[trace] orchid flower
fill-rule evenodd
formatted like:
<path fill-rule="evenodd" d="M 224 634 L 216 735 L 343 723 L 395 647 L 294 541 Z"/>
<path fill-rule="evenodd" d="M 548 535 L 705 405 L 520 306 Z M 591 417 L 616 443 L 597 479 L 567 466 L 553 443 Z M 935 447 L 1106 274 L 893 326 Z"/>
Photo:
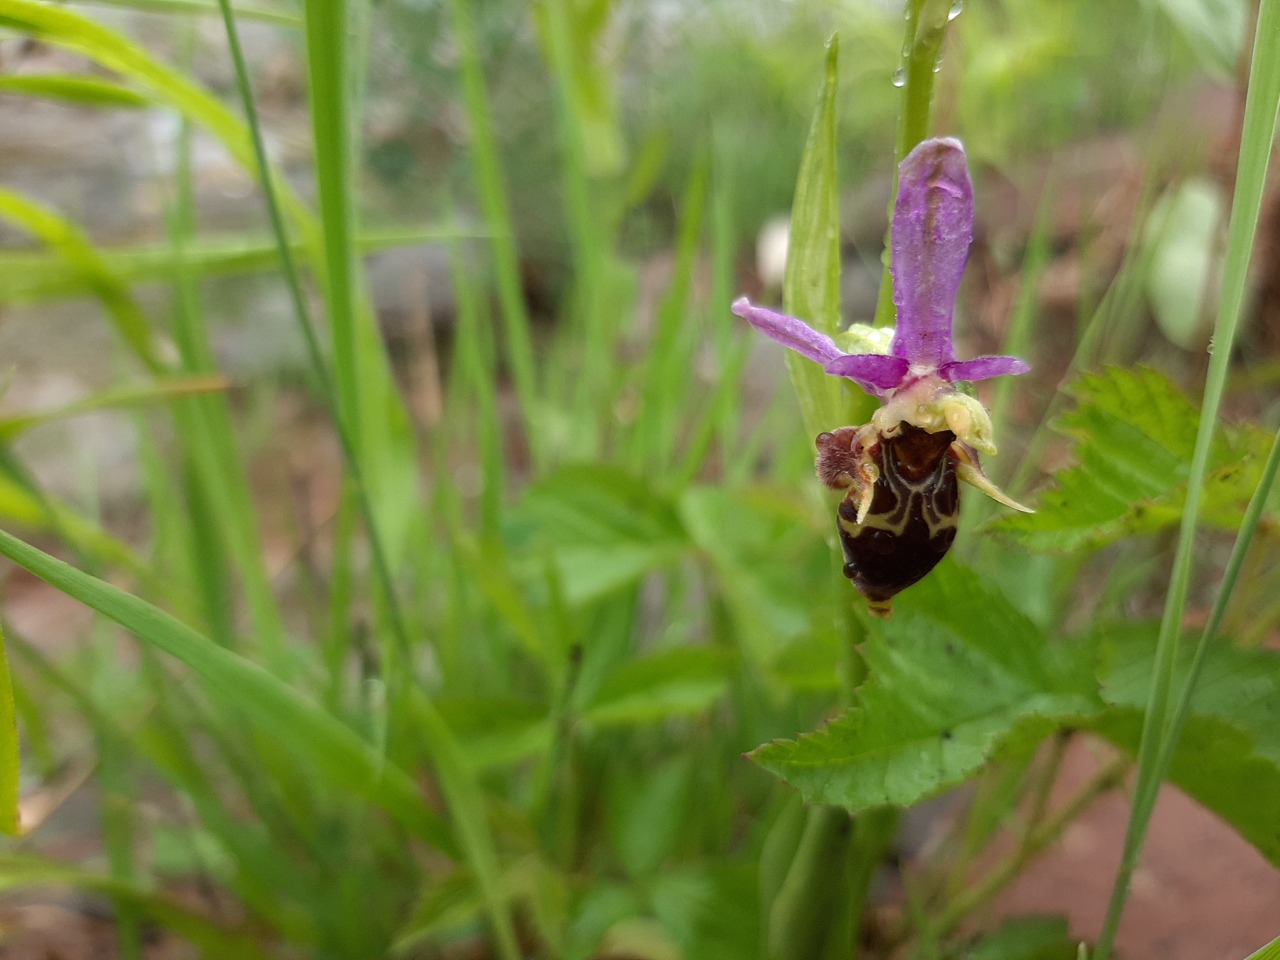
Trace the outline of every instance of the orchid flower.
<path fill-rule="evenodd" d="M 1030 365 L 1015 357 L 995 356 L 957 361 L 951 334 L 955 302 L 973 233 L 973 193 L 962 144 L 953 138 L 922 141 L 901 163 L 891 234 L 891 270 L 897 323 L 890 340 L 887 330 L 854 325 L 842 337 L 869 352 L 845 353 L 834 340 L 801 321 L 738 299 L 731 310 L 761 332 L 820 365 L 829 374 L 849 379 L 883 402 L 867 426 L 842 428 L 817 437 L 819 478 L 830 487 L 849 491 L 838 515 L 846 559 L 845 572 L 870 600 L 873 612 L 887 616 L 890 596 L 924 576 L 942 558 L 954 537 L 958 495 L 954 481 L 964 480 L 1008 507 L 1028 511 L 997 489 L 982 471 L 978 453 L 995 454 L 990 416 L 978 400 L 959 390 L 954 384 L 1028 372 Z"/>

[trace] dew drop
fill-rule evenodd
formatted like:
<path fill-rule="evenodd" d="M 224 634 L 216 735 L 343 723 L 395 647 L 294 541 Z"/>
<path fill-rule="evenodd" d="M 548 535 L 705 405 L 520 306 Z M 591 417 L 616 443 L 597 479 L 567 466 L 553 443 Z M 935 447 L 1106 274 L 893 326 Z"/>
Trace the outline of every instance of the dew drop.
<path fill-rule="evenodd" d="M 894 71 L 892 78 L 892 82 L 894 86 L 900 88 L 904 86 L 906 77 L 904 68 L 900 66 Z"/>
<path fill-rule="evenodd" d="M 950 21 L 954 20 L 963 12 L 965 0 L 954 0 L 948 12 L 948 20 Z"/>

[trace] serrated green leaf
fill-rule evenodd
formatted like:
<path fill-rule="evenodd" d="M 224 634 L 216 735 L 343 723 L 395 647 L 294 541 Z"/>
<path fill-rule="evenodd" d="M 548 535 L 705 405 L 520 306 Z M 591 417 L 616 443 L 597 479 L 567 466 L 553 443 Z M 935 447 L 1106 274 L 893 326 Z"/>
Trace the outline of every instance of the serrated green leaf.
<path fill-rule="evenodd" d="M 1093 715 L 1101 705 L 1093 673 L 1093 649 L 1087 644 L 1057 645 L 990 586 L 967 569 L 945 562 L 931 576 L 900 598 L 891 621 L 874 625 L 864 650 L 870 677 L 859 692 L 859 704 L 816 733 L 759 747 L 751 757 L 796 787 L 809 802 L 836 804 L 855 812 L 882 805 L 907 806 L 958 783 L 977 771 L 996 750 L 1017 736 L 1041 736 L 1063 719 Z"/>
<path fill-rule="evenodd" d="M 1280 866 L 1280 807 L 1272 799 L 1280 794 L 1280 653 L 1267 650 L 1240 650 L 1221 642 L 1208 653 L 1169 774 L 1170 781 L 1230 823 L 1272 863 Z M 1103 679 L 1102 697 L 1113 707 L 1095 721 L 1094 729 L 1126 750 L 1136 751 L 1153 668 L 1156 628 L 1144 625 L 1109 637 L 1111 652 Z M 1174 678 L 1177 686 L 1185 674 L 1185 661 Z"/>
<path fill-rule="evenodd" d="M 611 846 L 629 876 L 639 879 L 652 875 L 673 850 L 686 820 L 685 813 L 689 806 L 689 791 L 692 779 L 693 759 L 689 754 L 677 754 L 655 767 L 647 767 L 642 771 L 634 769 L 618 769 L 610 790 L 608 830 Z"/>
<path fill-rule="evenodd" d="M 1138 532 L 1152 532 L 1176 525 L 1181 515 L 1199 415 L 1194 406 L 1165 376 L 1151 369 L 1115 369 L 1083 376 L 1072 389 L 1079 400 L 1075 409 L 1061 418 L 1056 428 L 1076 438 L 1075 465 L 1056 476 L 1056 484 L 1042 495 L 1033 514 L 1014 514 L 999 519 L 996 528 L 1018 534 L 1028 547 L 1044 550 L 1094 549 Z M 1226 430 L 1214 448 L 1205 495 L 1204 522 L 1231 528 L 1239 522 L 1265 459 L 1268 438 L 1253 429 Z"/>
<path fill-rule="evenodd" d="M 726 691 L 732 658 L 728 652 L 716 648 L 690 647 L 671 650 L 627 662 L 607 679 L 582 714 L 582 721 L 598 725 L 641 724 L 700 713 L 710 708 Z"/>
<path fill-rule="evenodd" d="M 546 751 L 550 745 L 552 726 L 545 707 L 531 701 L 508 697 L 472 697 L 452 696 L 436 698 L 435 705 L 462 745 L 468 765 L 476 769 L 500 766 Z"/>
<path fill-rule="evenodd" d="M 786 642 L 807 633 L 813 596 L 794 588 L 806 570 L 814 570 L 814 582 L 820 583 L 830 570 L 830 552 L 820 534 L 812 525 L 812 514 L 792 491 L 775 492 L 765 488 L 730 490 L 718 487 L 694 487 L 680 498 L 679 512 L 693 542 L 709 560 L 744 643 L 760 663 L 771 664 Z"/>
<path fill-rule="evenodd" d="M 760 960 L 763 956 L 763 937 L 757 872 L 752 864 L 713 864 L 705 867 L 664 874 L 651 885 L 651 898 L 654 911 L 686 958 L 700 960 Z"/>
<path fill-rule="evenodd" d="M 1070 938 L 1067 920 L 1062 917 L 1033 917 L 1014 917 L 961 953 L 963 960 L 1076 960 L 1078 943 Z"/>
<path fill-rule="evenodd" d="M 612 467 L 582 465 L 565 467 L 531 486 L 507 528 L 505 537 L 514 555 L 527 558 L 523 573 L 537 582 L 544 578 L 544 556 L 553 558 L 565 599 L 574 604 L 594 599 L 682 556 L 688 549 L 688 540 L 673 505 L 640 479 Z"/>

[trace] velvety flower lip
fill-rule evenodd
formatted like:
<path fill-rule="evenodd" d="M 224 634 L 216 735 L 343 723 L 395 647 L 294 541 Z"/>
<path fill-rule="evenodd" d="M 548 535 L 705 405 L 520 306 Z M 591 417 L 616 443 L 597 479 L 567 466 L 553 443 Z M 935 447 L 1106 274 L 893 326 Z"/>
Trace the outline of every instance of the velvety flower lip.
<path fill-rule="evenodd" d="M 944 382 L 973 381 L 1028 372 L 1030 365 L 1017 358 L 1005 356 L 981 357 L 965 361 L 956 361 L 952 333 L 954 306 L 973 233 L 973 193 L 963 147 L 958 140 L 946 138 L 923 141 L 901 163 L 891 234 L 891 266 L 897 322 L 889 354 L 846 354 L 830 339 L 800 320 L 754 305 L 742 297 L 730 309 L 766 335 L 823 366 L 825 372 L 855 381 L 866 391 L 882 398 L 926 377 Z"/>

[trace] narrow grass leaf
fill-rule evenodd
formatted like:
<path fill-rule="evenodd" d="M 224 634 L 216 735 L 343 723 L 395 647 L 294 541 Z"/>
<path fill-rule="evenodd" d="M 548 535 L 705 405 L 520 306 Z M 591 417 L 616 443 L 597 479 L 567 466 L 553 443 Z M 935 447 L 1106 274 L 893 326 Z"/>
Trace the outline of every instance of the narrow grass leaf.
<path fill-rule="evenodd" d="M 1249 956 L 1246 960 L 1280 960 L 1280 936 Z"/>
<path fill-rule="evenodd" d="M 22 251 L 0 251 L 0 303 L 35 303 L 55 299 L 80 296 L 93 293 L 92 279 L 59 255 Z M 181 249 L 182 263 L 193 277 L 204 278 L 277 271 L 279 267 L 279 248 L 275 241 L 252 235 L 194 238 Z M 97 247 L 97 253 L 105 267 L 126 284 L 170 280 L 177 269 L 179 252 L 169 242 L 161 245 L 142 244 L 125 247 Z M 355 240 L 357 251 L 362 254 L 477 234 L 460 226 L 443 225 L 438 227 L 373 229 L 362 232 Z M 296 256 L 304 252 L 300 243 L 291 243 L 290 250 Z"/>
<path fill-rule="evenodd" d="M 35 427 L 91 412 L 109 409 L 124 409 L 147 406 L 189 396 L 224 391 L 230 386 L 229 381 L 217 375 L 167 377 L 149 384 L 119 387 L 101 391 L 83 399 L 54 409 L 0 417 L 0 441 L 8 442 Z"/>
<path fill-rule="evenodd" d="M 461 90 L 471 136 L 469 158 L 473 166 L 473 179 L 491 236 L 500 308 L 503 321 L 505 355 L 509 360 L 527 440 L 537 462 L 541 456 L 542 443 L 535 414 L 537 384 L 530 319 L 522 287 L 516 235 L 500 161 L 479 46 L 473 21 L 471 0 L 449 0 L 449 11 L 459 55 Z"/>
<path fill-rule="evenodd" d="M 3 636 L 0 634 L 0 831 L 15 836 L 19 831 L 18 807 L 19 787 L 19 745 L 16 721 L 16 710 L 11 676 Z"/>
<path fill-rule="evenodd" d="M 84 556 L 140 574 L 145 566 L 130 547 L 113 537 L 100 527 L 29 483 L 25 477 L 16 475 L 10 470 L 7 456 L 0 452 L 0 521 L 55 535 Z"/>
<path fill-rule="evenodd" d="M 74 269 L 85 277 L 95 295 L 101 300 L 122 338 L 144 365 L 153 372 L 161 368 L 152 339 L 149 322 L 127 288 L 103 261 L 93 244 L 80 228 L 49 210 L 13 191 L 0 189 L 0 217 L 11 220 L 32 233 L 56 252 Z"/>
<path fill-rule="evenodd" d="M 315 773 L 335 789 L 360 796 L 381 807 L 426 842 L 448 852 L 454 848 L 450 834 L 438 815 L 428 808 L 411 777 L 381 757 L 346 726 L 257 665 L 222 648 L 158 608 L 103 581 L 94 578 L 0 530 L 0 552 L 32 574 L 126 628 L 145 643 L 176 658 L 194 670 L 211 696 L 255 719 L 265 732 L 311 763 Z"/>
<path fill-rule="evenodd" d="M 131 9 L 149 13 L 171 14 L 180 16 L 203 15 L 217 16 L 220 12 L 217 0 L 82 0 L 87 4 Z M 234 8 L 237 19 L 256 21 L 284 27 L 299 28 L 302 24 L 302 18 L 295 13 L 274 5 L 237 4 Z"/>
<path fill-rule="evenodd" d="M 149 106 L 151 102 L 148 98 L 122 85 L 91 77 L 72 75 L 43 74 L 0 77 L 0 93 L 18 94 L 62 101 L 86 106 L 141 108 Z"/>
<path fill-rule="evenodd" d="M 431 701 L 423 697 L 415 702 L 415 715 L 419 731 L 426 742 L 433 762 L 436 767 L 460 847 L 474 875 L 492 925 L 499 955 L 506 960 L 518 960 L 522 956 L 507 899 L 500 886 L 499 863 L 488 821 L 488 806 L 474 771 L 449 727 Z"/>
<path fill-rule="evenodd" d="M 220 140 L 236 160 L 251 172 L 257 171 L 247 129 L 218 99 L 194 84 L 180 72 L 157 61 L 139 46 L 121 34 L 69 9 L 28 0 L 0 0 L 0 26 L 20 32 L 82 55 L 124 76 L 156 102 L 169 105 L 209 131 Z M 273 175 L 284 205 L 304 229 L 314 236 L 314 227 L 308 210 L 278 175 Z"/>

